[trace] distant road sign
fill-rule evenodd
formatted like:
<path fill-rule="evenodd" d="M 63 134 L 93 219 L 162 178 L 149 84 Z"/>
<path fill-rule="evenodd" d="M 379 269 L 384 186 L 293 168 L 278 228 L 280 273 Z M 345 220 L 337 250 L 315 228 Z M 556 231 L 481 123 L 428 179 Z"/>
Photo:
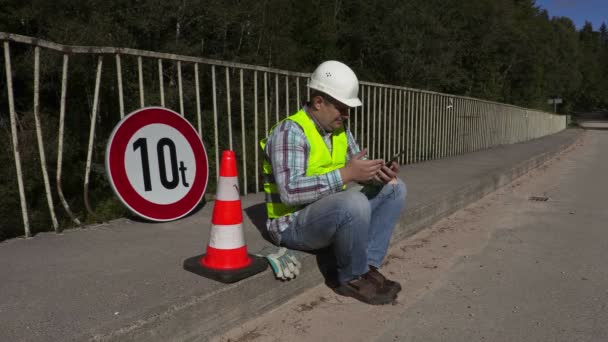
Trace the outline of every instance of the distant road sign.
<path fill-rule="evenodd" d="M 548 99 L 548 104 L 561 104 L 562 102 L 562 98 L 550 98 L 552 99 Z"/>
<path fill-rule="evenodd" d="M 150 107 L 134 111 L 123 119 L 114 129 L 109 139 L 106 151 L 106 171 L 111 184 L 118 198 L 132 211 L 139 216 L 155 221 L 168 221 L 180 218 L 188 214 L 200 201 L 205 191 L 208 180 L 208 158 L 200 137 L 190 123 L 180 115 L 166 108 Z"/>

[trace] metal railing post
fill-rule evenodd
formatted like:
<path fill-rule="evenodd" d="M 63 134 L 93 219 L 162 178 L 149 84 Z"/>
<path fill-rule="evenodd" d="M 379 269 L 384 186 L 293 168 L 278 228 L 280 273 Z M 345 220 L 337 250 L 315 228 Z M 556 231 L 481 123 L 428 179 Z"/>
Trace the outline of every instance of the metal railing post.
<path fill-rule="evenodd" d="M 66 103 L 68 75 L 68 64 L 69 58 L 67 54 L 63 54 L 62 80 L 60 104 L 60 113 L 58 137 L 57 165 L 56 180 L 56 184 L 59 198 L 64 208 L 73 222 L 77 225 L 81 224 L 80 220 L 73 214 L 63 193 L 61 178 L 62 180 L 63 143 Z M 119 93 L 123 89 L 119 86 Z M 124 113 L 121 113 L 121 118 L 124 117 Z M 120 64 L 118 55 L 117 54 L 117 60 Z"/>
<path fill-rule="evenodd" d="M 99 101 L 99 95 L 103 60 L 103 56 L 98 56 L 97 70 L 96 77 L 94 95 L 91 118 L 91 122 L 89 136 L 89 140 L 85 172 L 84 187 L 84 202 L 86 210 L 92 217 L 96 219 L 96 216 L 89 202 L 89 182 L 92 160 L 94 144 L 94 140 L 97 117 Z"/>
<path fill-rule="evenodd" d="M 199 72 L 198 63 L 194 64 L 195 87 L 196 111 L 197 109 L 197 123 L 198 133 L 202 140 L 202 128 L 201 107 L 200 91 L 199 78 Z"/>
<path fill-rule="evenodd" d="M 139 88 L 140 102 L 140 106 L 141 108 L 145 107 L 145 103 L 144 86 L 143 74 L 142 57 L 138 55 L 137 59 L 138 65 L 138 72 Z"/>
<path fill-rule="evenodd" d="M 163 68 L 162 59 L 158 59 L 158 69 L 159 85 L 160 99 L 161 103 L 161 107 L 165 107 L 164 85 L 163 76 Z"/>
<path fill-rule="evenodd" d="M 248 194 L 247 188 L 248 184 L 247 179 L 247 146 L 245 140 L 245 129 L 246 131 L 244 113 L 245 112 L 244 107 L 244 97 L 243 74 L 243 69 L 239 69 L 240 85 L 240 107 L 241 129 L 241 143 L 243 156 L 242 157 L 243 186 L 243 194 L 246 195 Z"/>
<path fill-rule="evenodd" d="M 226 102 L 227 116 L 228 124 L 229 142 L 229 146 L 230 150 L 234 150 L 233 146 L 232 131 L 232 120 L 231 103 L 230 84 L 229 69 L 227 66 L 225 69 L 226 91 Z"/>
<path fill-rule="evenodd" d="M 39 154 L 40 158 L 40 163 L 43 179 L 49 212 L 54 230 L 59 233 L 59 227 L 55 212 L 50 186 L 46 163 L 46 159 L 41 124 L 39 114 L 40 72 L 40 48 L 35 46 L 34 53 L 34 115 Z"/>
<path fill-rule="evenodd" d="M 123 87 L 122 72 L 122 71 L 120 54 L 116 54 L 115 57 L 116 62 L 117 78 L 118 95 L 119 99 L 119 106 L 121 120 L 125 116 L 124 105 Z"/>
<path fill-rule="evenodd" d="M 256 194 L 260 189 L 259 184 L 259 164 L 260 166 L 259 157 L 259 151 L 260 149 L 258 144 L 259 140 L 258 131 L 259 130 L 258 125 L 258 80 L 257 75 L 258 77 L 258 72 L 254 70 L 254 139 L 254 143 L 255 165 L 256 165 L 255 170 L 255 190 Z"/>
<path fill-rule="evenodd" d="M 372 104 L 373 111 L 372 122 L 372 134 L 375 134 L 376 130 L 376 125 L 378 121 L 377 118 L 377 87 L 374 87 Z M 368 155 L 371 155 L 371 159 L 375 159 L 376 158 L 375 147 L 375 143 L 376 139 L 371 139 L 371 148 L 372 149 L 368 150 Z"/>
<path fill-rule="evenodd" d="M 370 133 L 371 119 L 372 121 L 371 115 L 370 106 L 372 102 L 371 99 L 372 99 L 371 92 L 371 86 L 367 86 L 367 90 L 366 94 L 367 96 L 366 100 L 367 104 L 366 109 L 366 114 L 367 118 L 366 123 L 367 123 L 366 128 L 366 142 L 364 147 L 368 148 L 370 145 Z M 369 151 L 368 154 L 369 156 Z"/>
<path fill-rule="evenodd" d="M 275 94 L 275 123 L 279 122 L 279 113 L 280 109 L 279 100 L 279 73 L 275 74 L 275 86 L 274 90 Z"/>
<path fill-rule="evenodd" d="M 178 82 L 179 103 L 180 107 L 180 114 L 181 116 L 185 116 L 184 105 L 183 96 L 182 75 L 181 61 L 177 62 Z"/>
<path fill-rule="evenodd" d="M 211 69 L 212 75 L 212 94 L 213 108 L 214 130 L 215 157 L 216 175 L 216 179 L 220 178 L 219 177 L 219 154 L 218 119 L 217 97 L 216 82 L 216 78 L 215 65 L 212 65 Z"/>
<path fill-rule="evenodd" d="M 10 55 L 9 41 L 4 41 L 4 50 L 5 64 L 9 110 L 11 129 L 11 134 L 15 164 L 22 214 L 22 218 L 24 226 L 24 233 L 27 238 L 31 237 L 31 233 L 30 228 L 24 187 L 23 176 L 21 165 L 21 161 L 19 145 L 18 141 L 16 116 L 14 102 L 14 98 L 12 78 L 12 69 Z"/>

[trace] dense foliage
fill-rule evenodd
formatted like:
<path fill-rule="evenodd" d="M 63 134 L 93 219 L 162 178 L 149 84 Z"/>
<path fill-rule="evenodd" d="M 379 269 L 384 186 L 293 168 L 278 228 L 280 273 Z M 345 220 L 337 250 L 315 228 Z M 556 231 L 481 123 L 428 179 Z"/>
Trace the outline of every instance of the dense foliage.
<path fill-rule="evenodd" d="M 408 86 L 482 98 L 545 110 L 547 96 L 562 96 L 565 101 L 562 111 L 608 108 L 608 31 L 605 24 L 595 30 L 589 22 L 579 32 L 568 18 L 549 18 L 546 11 L 536 6 L 533 0 L 393 0 L 371 1 L 268 0 L 258 1 L 213 0 L 203 1 L 181 0 L 76 1 L 72 0 L 32 1 L 2 0 L 0 4 L 0 30 L 37 37 L 65 44 L 120 46 L 201 56 L 307 72 L 324 59 L 339 59 L 352 66 L 364 80 Z"/>
<path fill-rule="evenodd" d="M 363 80 L 400 85 L 480 98 L 550 111 L 547 98 L 560 95 L 565 101 L 558 109 L 561 113 L 608 109 L 608 30 L 605 24 L 596 29 L 588 22 L 578 31 L 569 18 L 552 18 L 532 0 L 354 0 L 350 1 L 288 0 L 212 0 L 204 1 L 182 0 L 93 0 L 87 1 L 65 0 L 0 0 L 0 31 L 36 37 L 64 44 L 126 47 L 213 58 L 299 71 L 311 71 L 321 60 L 336 59 L 351 65 Z M 0 182 L 0 240 L 22 233 L 17 187 L 15 183 L 12 153 L 0 154 L 0 177 L 10 183 Z M 33 227 L 41 231 L 50 226 L 43 196 L 29 195 Z M 84 130 L 70 136 L 71 154 L 64 157 L 81 170 L 88 131 Z M 3 74 L 0 80 L 0 144 L 10 146 L 10 130 L 6 113 L 6 82 Z M 21 124 L 24 158 L 35 159 L 35 137 L 30 118 L 25 115 Z M 42 92 L 56 101 L 60 81 L 46 85 Z M 65 187 L 81 190 L 81 179 L 67 177 Z M 42 194 L 44 190 L 40 184 L 29 182 L 28 194 Z M 88 114 L 72 122 L 72 127 L 87 127 Z M 70 108 L 91 107 L 84 99 L 81 103 L 71 103 Z M 83 75 L 82 84 L 91 84 L 91 74 Z M 34 162 L 25 173 L 39 173 Z M 115 205 L 108 201 L 108 211 L 116 213 Z M 20 68 L 18 51 L 13 65 Z M 49 150 L 56 144 L 49 135 Z"/>

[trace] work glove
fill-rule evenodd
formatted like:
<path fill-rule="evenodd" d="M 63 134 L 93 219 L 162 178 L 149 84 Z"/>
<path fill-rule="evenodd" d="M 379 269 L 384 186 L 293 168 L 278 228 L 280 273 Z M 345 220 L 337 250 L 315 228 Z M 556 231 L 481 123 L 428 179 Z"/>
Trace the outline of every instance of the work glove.
<path fill-rule="evenodd" d="M 290 280 L 299 275 L 299 269 L 301 268 L 301 264 L 297 259 L 294 253 L 290 250 L 284 247 L 268 246 L 263 249 L 255 255 L 257 255 L 266 258 L 270 265 L 277 279 L 284 280 Z"/>

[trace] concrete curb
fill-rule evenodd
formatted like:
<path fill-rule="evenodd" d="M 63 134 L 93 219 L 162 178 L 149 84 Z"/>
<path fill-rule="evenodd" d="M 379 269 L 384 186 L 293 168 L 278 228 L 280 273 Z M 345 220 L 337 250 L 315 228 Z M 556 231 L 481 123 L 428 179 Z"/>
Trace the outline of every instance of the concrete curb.
<path fill-rule="evenodd" d="M 297 281 L 281 282 L 274 279 L 269 270 L 234 284 L 227 285 L 216 291 L 197 297 L 190 298 L 187 302 L 168 307 L 155 309 L 157 313 L 121 329 L 106 335 L 92 337 L 96 341 L 197 341 L 206 340 L 225 331 L 230 328 L 274 308 L 306 290 L 322 283 L 324 279 L 319 271 L 315 255 L 300 253 L 303 266 Z M 407 208 L 406 214 L 402 216 L 393 236 L 393 244 L 417 232 L 444 217 L 462 208 L 517 179 L 531 170 L 540 166 L 574 144 L 582 135 L 582 131 L 574 134 L 565 143 L 551 147 L 543 153 L 528 159 L 506 170 L 500 170 L 471 181 L 454 191 L 437 195 L 431 200 Z"/>

